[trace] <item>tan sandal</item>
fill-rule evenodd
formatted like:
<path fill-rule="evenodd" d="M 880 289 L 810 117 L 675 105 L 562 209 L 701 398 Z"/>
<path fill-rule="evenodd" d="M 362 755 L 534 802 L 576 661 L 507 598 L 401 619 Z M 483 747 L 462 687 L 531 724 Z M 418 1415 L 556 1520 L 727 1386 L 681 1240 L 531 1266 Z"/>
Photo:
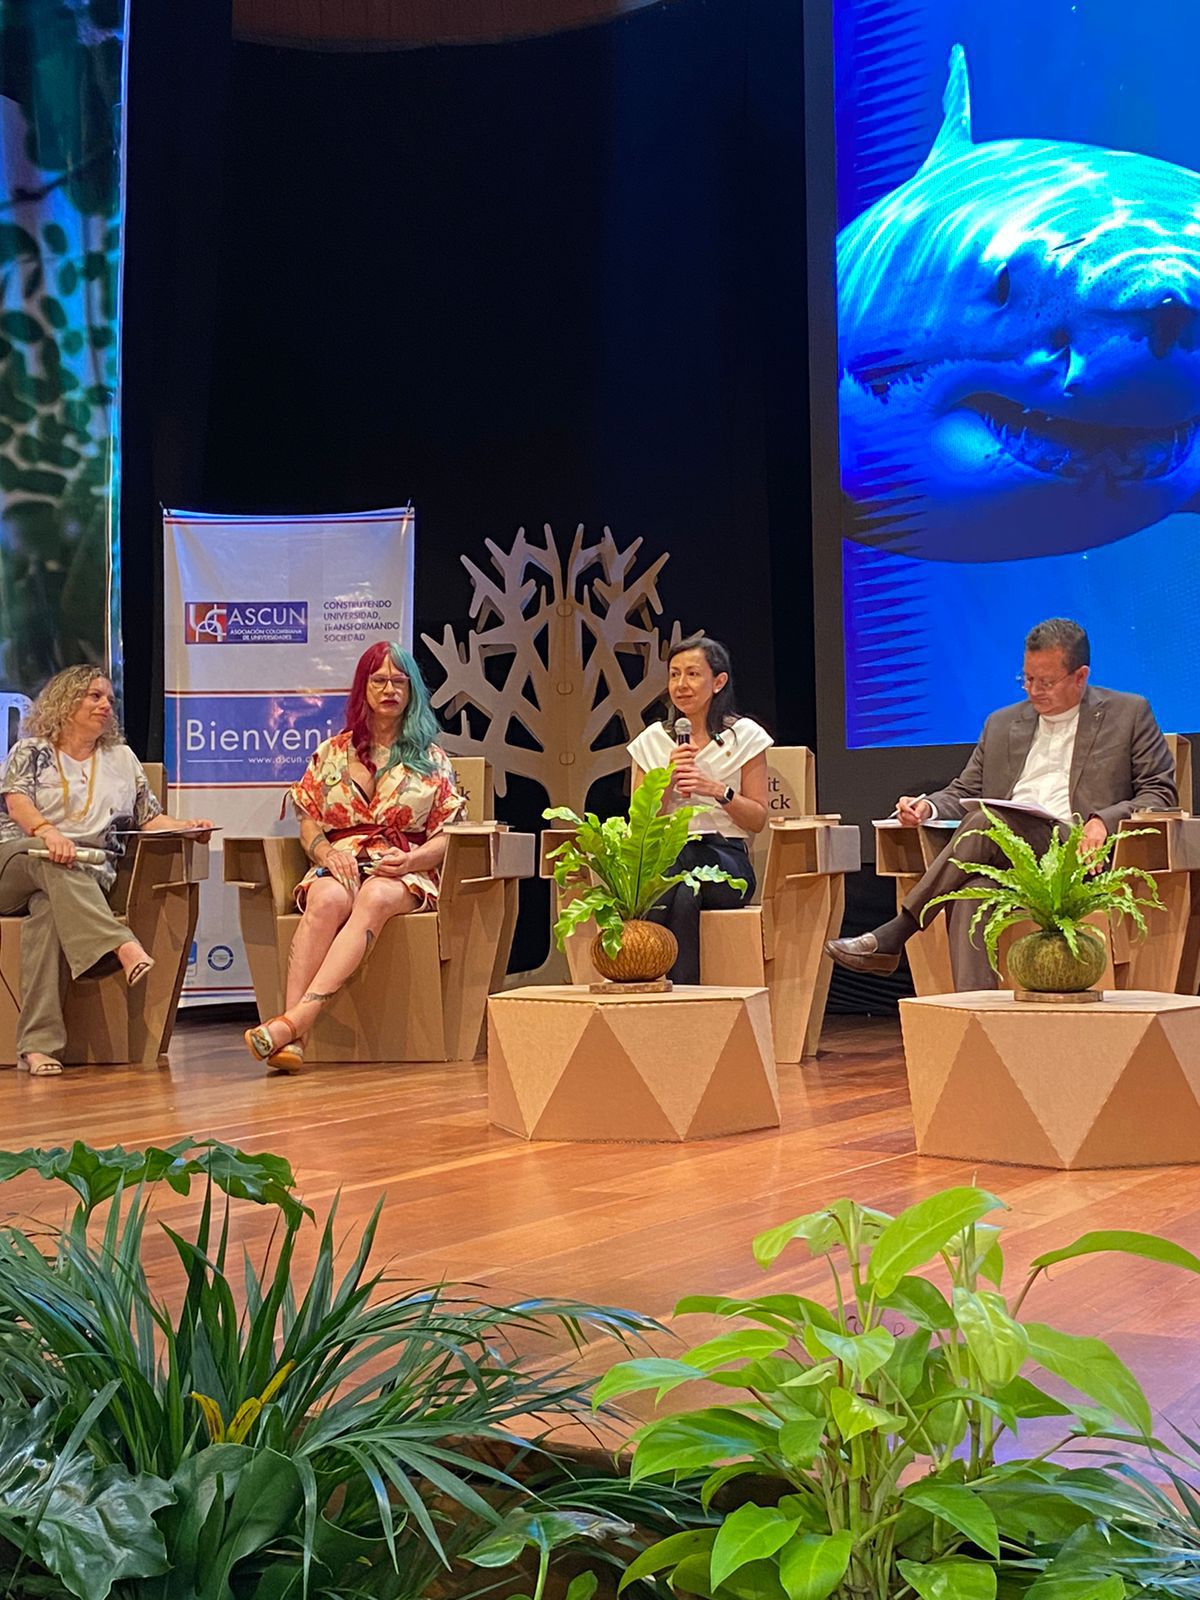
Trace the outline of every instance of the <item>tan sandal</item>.
<path fill-rule="evenodd" d="M 301 1072 L 304 1066 L 304 1040 L 298 1036 L 271 1053 L 267 1060 L 267 1065 L 272 1070 L 287 1074 L 295 1074 Z"/>
<path fill-rule="evenodd" d="M 31 1054 L 21 1053 L 18 1057 L 18 1070 L 28 1073 L 32 1077 L 61 1075 L 63 1069 L 61 1063 L 52 1057 L 36 1052 Z"/>
<path fill-rule="evenodd" d="M 148 957 L 136 963 L 126 974 L 127 988 L 133 988 L 144 980 L 155 965 L 155 961 Z"/>
<path fill-rule="evenodd" d="M 293 1020 L 285 1012 L 244 1032 L 244 1040 L 251 1054 L 260 1061 L 268 1061 L 280 1053 L 291 1049 L 299 1037 L 299 1032 Z M 291 1039 L 277 1045 L 270 1032 L 271 1025 L 280 1021 L 287 1025 L 291 1033 Z M 283 1070 L 294 1070 L 284 1066 Z"/>

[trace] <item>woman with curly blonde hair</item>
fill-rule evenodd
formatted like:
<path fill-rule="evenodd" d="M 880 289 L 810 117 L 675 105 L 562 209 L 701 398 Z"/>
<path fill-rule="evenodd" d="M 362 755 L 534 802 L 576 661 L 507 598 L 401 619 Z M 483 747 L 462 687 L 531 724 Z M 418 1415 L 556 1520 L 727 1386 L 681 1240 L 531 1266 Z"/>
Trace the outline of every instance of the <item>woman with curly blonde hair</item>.
<path fill-rule="evenodd" d="M 154 963 L 128 927 L 115 916 L 107 901 L 126 833 L 188 826 L 210 828 L 210 821 L 178 822 L 163 814 L 137 758 L 125 743 L 116 721 L 112 684 L 101 668 L 88 664 L 62 670 L 43 687 L 26 720 L 23 736 L 10 752 L 0 787 L 0 917 L 26 911 L 21 934 L 21 1002 L 18 1029 L 18 1066 L 36 1076 L 58 1075 L 66 1039 L 63 1015 L 62 959 L 76 980 L 114 953 L 131 987 L 144 979 Z"/>

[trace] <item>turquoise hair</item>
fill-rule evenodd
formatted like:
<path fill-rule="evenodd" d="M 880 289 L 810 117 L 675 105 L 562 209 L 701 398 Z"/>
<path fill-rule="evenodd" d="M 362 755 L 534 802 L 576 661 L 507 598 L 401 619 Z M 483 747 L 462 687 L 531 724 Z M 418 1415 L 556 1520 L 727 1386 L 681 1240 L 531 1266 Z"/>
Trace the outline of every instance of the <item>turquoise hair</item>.
<path fill-rule="evenodd" d="M 413 655 L 391 642 L 389 652 L 392 665 L 407 676 L 409 681 L 409 700 L 405 715 L 398 729 L 398 736 L 381 771 L 386 771 L 397 765 L 403 765 L 422 775 L 430 775 L 435 769 L 428 751 L 440 734 L 439 724 L 431 705 L 429 692 Z"/>

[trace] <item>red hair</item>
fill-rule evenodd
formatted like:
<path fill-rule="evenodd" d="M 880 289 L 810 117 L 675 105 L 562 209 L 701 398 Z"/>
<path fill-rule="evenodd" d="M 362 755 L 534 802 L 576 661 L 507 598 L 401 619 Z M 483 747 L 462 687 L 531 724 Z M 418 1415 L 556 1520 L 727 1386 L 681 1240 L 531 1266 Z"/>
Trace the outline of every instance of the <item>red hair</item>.
<path fill-rule="evenodd" d="M 345 710 L 345 731 L 350 732 L 354 749 L 363 765 L 374 774 L 376 766 L 371 758 L 372 740 L 371 714 L 367 702 L 368 679 L 387 661 L 409 678 L 409 701 L 387 766 L 402 762 L 419 772 L 428 774 L 434 768 L 427 752 L 437 736 L 437 722 L 429 704 L 428 692 L 416 662 L 406 651 L 389 641 L 383 640 L 367 648 L 357 663 Z"/>

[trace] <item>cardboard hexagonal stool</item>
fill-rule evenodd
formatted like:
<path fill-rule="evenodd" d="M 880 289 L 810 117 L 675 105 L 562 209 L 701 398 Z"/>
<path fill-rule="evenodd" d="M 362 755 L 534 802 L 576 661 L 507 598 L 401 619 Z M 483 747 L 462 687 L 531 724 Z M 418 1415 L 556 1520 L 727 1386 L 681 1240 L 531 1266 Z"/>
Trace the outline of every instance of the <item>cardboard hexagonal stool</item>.
<path fill-rule="evenodd" d="M 549 986 L 514 990 L 489 1000 L 488 1041 L 489 1120 L 526 1139 L 578 1141 L 685 1141 L 779 1125 L 779 1107 L 768 998 L 766 988 L 678 987 L 668 993 L 594 993 L 584 986 Z"/>
<path fill-rule="evenodd" d="M 1200 998 L 1136 991 L 1106 991 L 1102 1004 L 1017 1003 L 1011 993 L 980 992 L 906 999 L 900 1005 L 906 1061 L 918 1151 L 922 1154 L 1069 1170 L 1200 1162 Z"/>

